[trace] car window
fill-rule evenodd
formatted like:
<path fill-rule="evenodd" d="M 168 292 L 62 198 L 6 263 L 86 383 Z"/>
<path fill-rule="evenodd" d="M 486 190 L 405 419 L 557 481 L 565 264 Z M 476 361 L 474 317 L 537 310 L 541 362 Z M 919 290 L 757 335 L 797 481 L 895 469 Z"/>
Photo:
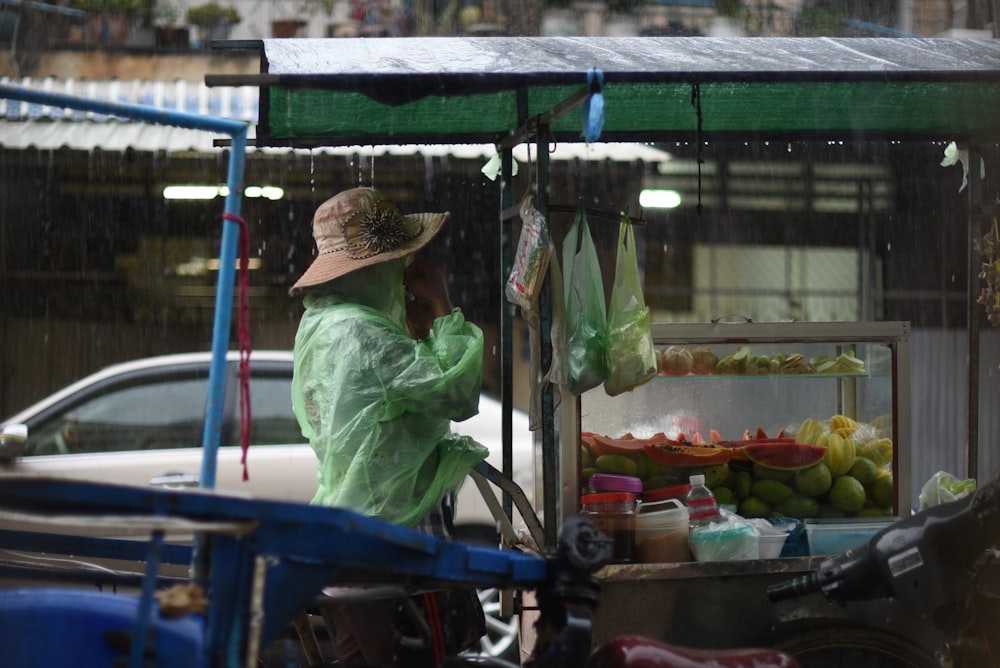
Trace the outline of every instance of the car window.
<path fill-rule="evenodd" d="M 49 417 L 41 423 L 30 427 L 27 444 L 27 455 L 46 455 L 194 447 L 200 445 L 203 426 L 207 378 L 186 379 L 163 380 L 114 389 L 96 396 Z"/>
<path fill-rule="evenodd" d="M 251 445 L 265 445 L 305 443 L 291 404 L 291 375 L 263 375 L 255 373 L 252 377 L 250 389 L 251 405 Z M 240 431 L 238 426 L 233 431 L 232 444 L 238 444 Z M 239 422 L 238 410 L 236 418 Z"/>

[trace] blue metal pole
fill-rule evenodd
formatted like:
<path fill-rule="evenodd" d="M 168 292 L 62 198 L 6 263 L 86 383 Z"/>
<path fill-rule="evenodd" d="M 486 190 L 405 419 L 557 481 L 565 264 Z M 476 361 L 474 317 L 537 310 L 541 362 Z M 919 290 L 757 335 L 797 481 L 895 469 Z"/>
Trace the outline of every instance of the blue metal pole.
<path fill-rule="evenodd" d="M 210 371 L 210 383 L 203 436 L 203 455 L 200 487 L 208 489 L 215 488 L 217 449 L 220 442 L 225 393 L 226 366 L 233 300 L 233 288 L 241 227 L 238 222 L 227 217 L 223 221 L 223 225 L 212 343 L 212 361 Z M 240 132 L 232 134 L 232 149 L 227 180 L 228 192 L 225 203 L 225 213 L 240 216 L 247 135 L 245 124 Z"/>

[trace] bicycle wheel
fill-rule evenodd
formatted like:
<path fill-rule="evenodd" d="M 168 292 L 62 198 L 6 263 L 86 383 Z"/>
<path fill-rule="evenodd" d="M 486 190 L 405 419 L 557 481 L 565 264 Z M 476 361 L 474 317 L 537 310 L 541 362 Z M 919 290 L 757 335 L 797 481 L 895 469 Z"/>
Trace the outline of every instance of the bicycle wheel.
<path fill-rule="evenodd" d="M 807 631 L 786 638 L 773 647 L 792 655 L 803 668 L 938 668 L 938 662 L 933 654 L 912 642 L 882 631 L 850 627 L 832 627 L 827 629 Z"/>

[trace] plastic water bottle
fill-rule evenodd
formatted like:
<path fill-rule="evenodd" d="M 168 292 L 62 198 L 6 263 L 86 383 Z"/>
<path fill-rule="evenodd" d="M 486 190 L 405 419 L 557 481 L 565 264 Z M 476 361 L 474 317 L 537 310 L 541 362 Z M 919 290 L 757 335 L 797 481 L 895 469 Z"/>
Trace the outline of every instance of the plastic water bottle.
<path fill-rule="evenodd" d="M 720 517 L 716 499 L 713 493 L 705 484 L 705 475 L 700 474 L 689 476 L 691 488 L 686 497 L 689 519 L 689 527 L 693 528 L 717 521 Z"/>

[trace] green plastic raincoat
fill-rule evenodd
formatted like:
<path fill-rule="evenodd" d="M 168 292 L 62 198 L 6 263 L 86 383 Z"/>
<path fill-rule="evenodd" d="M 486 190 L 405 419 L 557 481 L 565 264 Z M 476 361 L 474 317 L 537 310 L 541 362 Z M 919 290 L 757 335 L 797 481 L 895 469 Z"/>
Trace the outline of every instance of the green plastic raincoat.
<path fill-rule="evenodd" d="M 452 435 L 449 421 L 466 419 L 477 413 L 482 377 L 483 335 L 479 328 L 465 320 L 460 310 L 436 319 L 431 334 L 421 342 L 407 335 L 402 281 L 405 261 L 399 260 L 377 264 L 349 274 L 307 293 L 295 343 L 292 403 L 304 436 L 309 440 L 319 459 L 318 489 L 311 503 L 346 508 L 405 526 L 415 526 L 428 512 L 437 508 L 444 495 L 460 486 L 469 470 L 488 455 L 487 448 L 468 437 Z"/>

